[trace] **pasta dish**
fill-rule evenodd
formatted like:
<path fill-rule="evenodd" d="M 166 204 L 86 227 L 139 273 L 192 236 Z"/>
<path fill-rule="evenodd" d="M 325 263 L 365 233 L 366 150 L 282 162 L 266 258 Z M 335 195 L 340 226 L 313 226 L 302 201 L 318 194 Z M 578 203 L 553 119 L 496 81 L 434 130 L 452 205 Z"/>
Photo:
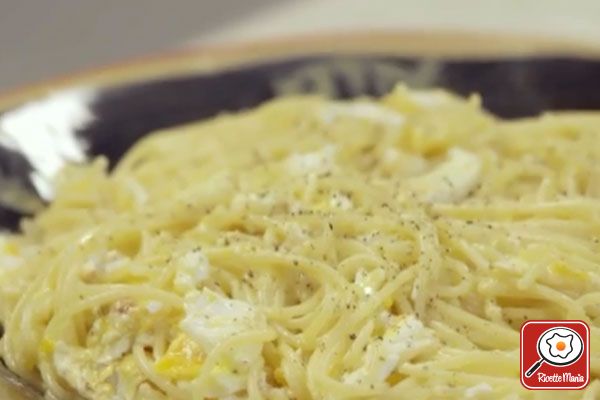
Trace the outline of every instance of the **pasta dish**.
<path fill-rule="evenodd" d="M 591 351 L 591 381 L 583 391 L 527 391 L 519 382 L 519 328 L 530 319 L 578 319 L 591 327 L 591 348 L 600 350 L 600 113 L 556 113 L 528 119 L 502 120 L 484 111 L 477 96 L 464 99 L 440 90 L 410 90 L 401 85 L 382 99 L 329 100 L 311 95 L 276 99 L 257 108 L 155 133 L 138 142 L 111 171 L 105 158 L 66 168 L 56 182 L 56 198 L 44 211 L 22 223 L 21 233 L 0 235 L 0 357 L 7 367 L 54 399 L 276 399 L 561 399 L 600 398 L 600 351 Z"/>

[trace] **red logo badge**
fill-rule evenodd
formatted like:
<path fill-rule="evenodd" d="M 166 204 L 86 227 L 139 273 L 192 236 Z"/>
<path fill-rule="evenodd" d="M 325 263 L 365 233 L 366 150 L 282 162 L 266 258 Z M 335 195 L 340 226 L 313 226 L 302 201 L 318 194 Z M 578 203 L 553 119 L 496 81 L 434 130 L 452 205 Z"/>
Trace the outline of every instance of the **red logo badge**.
<path fill-rule="evenodd" d="M 588 384 L 590 367 L 589 352 L 589 327 L 585 322 L 570 320 L 559 321 L 547 320 L 531 320 L 523 324 L 521 328 L 520 353 L 520 378 L 523 385 L 529 389 L 582 389 Z"/>

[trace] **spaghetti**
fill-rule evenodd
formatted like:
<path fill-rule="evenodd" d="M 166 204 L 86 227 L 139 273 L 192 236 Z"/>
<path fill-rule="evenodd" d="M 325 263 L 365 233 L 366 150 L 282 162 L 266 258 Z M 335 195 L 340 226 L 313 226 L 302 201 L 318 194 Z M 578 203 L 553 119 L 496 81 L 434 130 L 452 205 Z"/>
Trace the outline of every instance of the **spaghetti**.
<path fill-rule="evenodd" d="M 441 91 L 412 91 L 400 86 L 385 98 L 337 102 L 314 97 L 282 98 L 250 111 L 156 133 L 139 142 L 109 174 L 106 159 L 67 168 L 57 182 L 57 199 L 35 218 L 23 222 L 21 234 L 3 236 L 0 243 L 0 320 L 4 328 L 0 355 L 9 368 L 56 399 L 225 399 L 553 398 L 553 391 L 527 392 L 519 382 L 519 326 L 528 319 L 582 319 L 591 326 L 591 347 L 600 345 L 600 114 L 563 113 L 513 121 L 498 120 L 481 109 L 477 96 L 465 100 Z M 561 398 L 600 397 L 600 354 L 591 353 L 592 381 L 584 392 L 561 392 Z"/>

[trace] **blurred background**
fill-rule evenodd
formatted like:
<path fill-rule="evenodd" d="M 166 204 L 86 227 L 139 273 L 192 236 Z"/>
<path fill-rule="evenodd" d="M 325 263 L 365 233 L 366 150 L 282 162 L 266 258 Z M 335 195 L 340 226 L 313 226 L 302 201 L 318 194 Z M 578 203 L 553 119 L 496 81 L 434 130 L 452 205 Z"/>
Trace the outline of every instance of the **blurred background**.
<path fill-rule="evenodd" d="M 40 0 L 0 0 L 0 91 L 85 69 L 175 48 L 324 32 L 360 30 L 441 30 L 527 34 L 600 43 L 600 1 L 595 0 L 282 0 Z"/>

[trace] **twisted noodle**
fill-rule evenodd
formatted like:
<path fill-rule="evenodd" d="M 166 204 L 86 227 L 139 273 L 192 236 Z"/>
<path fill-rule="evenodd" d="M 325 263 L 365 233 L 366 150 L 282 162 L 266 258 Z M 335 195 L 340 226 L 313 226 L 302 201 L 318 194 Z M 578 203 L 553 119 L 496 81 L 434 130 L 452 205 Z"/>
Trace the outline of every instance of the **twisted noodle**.
<path fill-rule="evenodd" d="M 256 110 L 157 133 L 137 144 L 110 174 L 104 159 L 66 170 L 59 180 L 56 200 L 42 213 L 23 223 L 23 234 L 2 237 L 0 244 L 0 321 L 4 327 L 0 355 L 9 368 L 57 398 L 124 399 L 185 399 L 532 398 L 556 398 L 553 391 L 526 391 L 519 383 L 519 327 L 528 319 L 583 319 L 591 326 L 591 348 L 600 348 L 600 116 L 593 114 L 560 114 L 515 121 L 499 121 L 481 110 L 475 97 L 465 101 L 441 91 L 409 91 L 401 86 L 380 101 L 365 99 L 344 103 L 309 97 L 278 99 Z M 560 398 L 600 397 L 600 355 L 591 352 L 592 380 L 585 392 L 560 392 Z"/>

